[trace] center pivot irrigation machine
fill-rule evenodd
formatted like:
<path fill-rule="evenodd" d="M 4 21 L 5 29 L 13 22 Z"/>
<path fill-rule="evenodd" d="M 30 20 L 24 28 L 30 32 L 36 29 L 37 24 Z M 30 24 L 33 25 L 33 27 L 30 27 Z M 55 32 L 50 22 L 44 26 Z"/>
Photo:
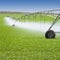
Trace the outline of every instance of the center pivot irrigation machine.
<path fill-rule="evenodd" d="M 49 24 L 50 28 L 49 26 L 45 32 L 45 38 L 55 38 L 57 32 L 58 34 L 59 32 L 53 30 L 52 28 L 57 22 L 60 22 L 57 20 L 60 20 L 60 9 L 56 9 L 54 10 L 42 11 L 40 12 L 28 13 L 23 16 L 20 17 L 20 20 L 27 22 L 26 21 L 30 22 L 28 21 L 36 22 L 40 22 L 41 25 L 41 22 L 46 23 L 50 23 L 52 25 L 50 26 Z M 12 25 L 15 26 L 15 24 Z M 43 28 L 45 28 L 44 26 Z M 59 23 L 59 24 L 60 24 L 60 23 Z"/>
<path fill-rule="evenodd" d="M 41 22 L 44 22 L 44 23 L 48 21 L 48 24 L 50 22 L 51 25 L 52 26 L 48 27 L 49 29 L 47 29 L 46 33 L 45 33 L 45 38 L 55 38 L 56 35 L 56 33 L 58 33 L 58 32 L 56 32 L 55 31 L 51 29 L 57 22 L 60 19 L 60 9 L 56 9 L 54 10 L 53 8 L 52 10 L 48 10 L 48 11 L 35 12 L 35 13 L 26 14 L 25 16 L 23 16 L 20 18 L 26 21 L 26 20 L 29 20 L 29 21 L 32 19 L 34 22 L 39 21 L 41 23 Z M 34 18 L 32 18 L 32 15 Z M 50 17 L 52 17 L 52 19 Z M 53 19 L 53 18 L 55 18 Z M 27 19 L 25 20 L 25 19 Z M 52 23 L 52 22 L 54 22 Z M 44 27 L 43 27 L 44 28 Z"/>

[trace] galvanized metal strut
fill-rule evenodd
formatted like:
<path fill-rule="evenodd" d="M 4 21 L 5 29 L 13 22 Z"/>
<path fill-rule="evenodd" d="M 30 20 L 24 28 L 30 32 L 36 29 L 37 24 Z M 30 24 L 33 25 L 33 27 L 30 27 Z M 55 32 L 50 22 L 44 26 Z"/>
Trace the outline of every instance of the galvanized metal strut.
<path fill-rule="evenodd" d="M 52 30 L 51 29 L 56 22 L 60 19 L 60 14 L 58 14 L 58 15 L 55 20 L 54 20 L 52 24 L 49 28 L 48 30 Z"/>

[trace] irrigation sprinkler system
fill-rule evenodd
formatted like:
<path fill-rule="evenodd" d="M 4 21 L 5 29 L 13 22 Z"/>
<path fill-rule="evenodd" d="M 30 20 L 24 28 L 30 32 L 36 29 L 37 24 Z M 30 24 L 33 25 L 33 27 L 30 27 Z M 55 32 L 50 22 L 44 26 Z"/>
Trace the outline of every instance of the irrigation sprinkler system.
<path fill-rule="evenodd" d="M 60 21 L 60 9 L 52 10 L 54 9 L 51 10 L 38 12 L 27 14 L 21 17 L 20 19 L 23 20 L 23 22 L 25 22 L 31 20 L 32 18 L 33 22 L 35 22 L 39 19 L 40 25 L 42 21 L 44 23 L 51 20 L 49 20 L 49 18 L 46 22 L 46 16 L 48 18 L 48 16 L 53 18 L 55 18 L 50 21 L 52 21 L 51 24 L 50 28 L 49 26 L 46 32 L 45 33 L 45 38 L 51 38 L 49 39 L 54 38 L 56 37 L 56 33 L 60 33 L 60 32 L 52 30 L 52 28 L 58 21 L 59 19 Z M 15 23 L 11 26 L 15 26 L 16 21 Z M 38 17 L 39 15 L 39 18 L 36 18 Z M 44 26 L 43 28 L 45 28 Z M 24 20 L 25 20 L 26 21 L 24 21 Z"/>
<path fill-rule="evenodd" d="M 56 33 L 60 33 L 58 32 L 53 31 L 55 30 L 51 30 L 51 29 L 57 22 L 60 18 L 60 9 L 56 9 L 54 10 L 53 8 L 52 10 L 44 11 L 39 12 L 31 13 L 28 15 L 22 16 L 25 18 L 27 16 L 28 17 L 27 20 L 29 20 L 31 18 L 30 15 L 34 15 L 32 16 L 36 19 L 33 19 L 36 21 L 37 14 L 39 14 L 40 18 L 40 23 L 42 21 L 41 18 L 43 18 L 45 24 L 45 16 L 44 15 L 48 16 L 49 15 L 52 17 L 56 16 L 55 17 L 54 21 L 52 18 L 52 23 L 48 30 L 47 30 L 45 34 L 45 38 L 55 38 L 56 34 Z"/>

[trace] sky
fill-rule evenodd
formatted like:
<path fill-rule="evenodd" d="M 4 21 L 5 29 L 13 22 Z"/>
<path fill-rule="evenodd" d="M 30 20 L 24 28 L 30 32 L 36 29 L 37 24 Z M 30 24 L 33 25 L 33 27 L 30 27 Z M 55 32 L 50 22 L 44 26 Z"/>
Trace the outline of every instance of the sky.
<path fill-rule="evenodd" d="M 60 0 L 0 0 L 0 11 L 13 11 L 26 12 L 34 12 L 47 10 L 51 9 L 55 9 L 60 8 Z"/>

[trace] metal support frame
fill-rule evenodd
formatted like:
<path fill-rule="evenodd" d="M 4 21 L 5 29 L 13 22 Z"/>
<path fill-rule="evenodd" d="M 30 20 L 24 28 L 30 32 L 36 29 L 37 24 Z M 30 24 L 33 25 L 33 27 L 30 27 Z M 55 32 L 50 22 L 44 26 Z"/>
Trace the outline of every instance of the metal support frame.
<path fill-rule="evenodd" d="M 52 24 L 49 28 L 48 30 L 50 30 L 53 26 L 58 20 L 60 17 L 59 18 L 60 14 L 58 14 L 58 15 L 55 20 L 54 20 Z"/>

